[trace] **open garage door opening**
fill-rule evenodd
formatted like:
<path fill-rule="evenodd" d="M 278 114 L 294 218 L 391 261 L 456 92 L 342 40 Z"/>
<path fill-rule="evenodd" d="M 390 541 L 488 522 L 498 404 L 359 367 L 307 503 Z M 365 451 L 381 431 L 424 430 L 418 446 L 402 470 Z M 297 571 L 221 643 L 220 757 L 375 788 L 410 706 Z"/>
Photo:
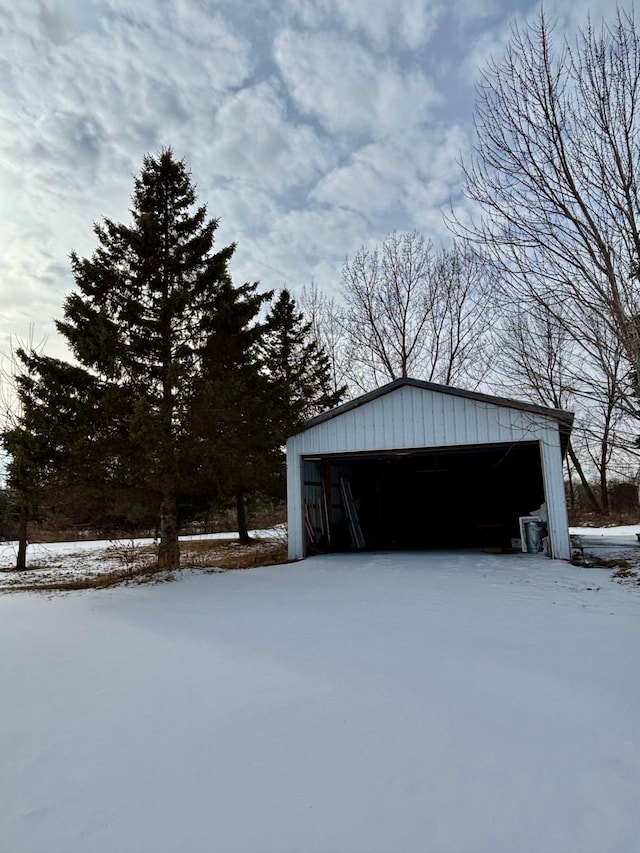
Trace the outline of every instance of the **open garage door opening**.
<path fill-rule="evenodd" d="M 303 458 L 303 496 L 306 554 L 361 549 L 487 548 L 508 551 L 520 536 L 519 517 L 532 514 L 545 500 L 539 441 L 466 447 L 352 454 L 337 454 Z"/>

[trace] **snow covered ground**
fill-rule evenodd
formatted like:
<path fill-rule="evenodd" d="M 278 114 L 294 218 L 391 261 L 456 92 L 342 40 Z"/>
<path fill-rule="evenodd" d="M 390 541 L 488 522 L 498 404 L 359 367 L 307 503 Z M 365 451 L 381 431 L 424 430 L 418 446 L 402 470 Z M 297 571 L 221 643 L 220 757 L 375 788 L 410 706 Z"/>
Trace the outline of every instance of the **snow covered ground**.
<path fill-rule="evenodd" d="M 572 536 L 577 537 L 585 551 L 595 557 L 606 559 L 625 559 L 634 565 L 640 566 L 640 525 L 629 525 L 600 528 L 571 528 Z"/>
<path fill-rule="evenodd" d="M 606 570 L 581 568 L 535 555 L 438 552 L 318 556 L 301 563 L 220 574 L 185 572 L 173 583 L 43 595 L 31 593 L 0 595 L 0 850 L 17 853 L 360 853 L 638 853 L 640 834 L 640 587 L 615 584 Z"/>

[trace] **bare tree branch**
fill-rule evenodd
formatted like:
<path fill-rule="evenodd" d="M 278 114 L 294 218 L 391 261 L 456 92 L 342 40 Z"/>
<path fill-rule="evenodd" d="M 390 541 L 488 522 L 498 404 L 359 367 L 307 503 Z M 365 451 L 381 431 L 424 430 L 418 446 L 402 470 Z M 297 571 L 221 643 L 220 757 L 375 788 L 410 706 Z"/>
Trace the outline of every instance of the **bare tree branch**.
<path fill-rule="evenodd" d="M 542 11 L 533 25 L 515 29 L 503 60 L 490 63 L 479 87 L 476 114 L 476 143 L 471 160 L 465 166 L 467 195 L 480 206 L 480 218 L 467 227 L 454 223 L 455 231 L 477 242 L 499 271 L 502 285 L 514 304 L 526 299 L 551 308 L 562 305 L 555 318 L 583 347 L 597 353 L 602 332 L 619 340 L 628 371 L 640 376 L 640 292 L 638 286 L 640 263 L 640 210 L 637 187 L 640 164 L 638 101 L 640 90 L 640 37 L 632 13 L 618 9 L 614 24 L 595 30 L 590 24 L 573 42 L 554 47 L 553 30 Z M 637 407 L 637 388 L 627 397 Z"/>
<path fill-rule="evenodd" d="M 391 234 L 379 248 L 370 252 L 363 246 L 352 260 L 346 259 L 343 269 L 343 293 L 345 306 L 339 317 L 345 338 L 345 373 L 354 387 L 365 391 L 396 378 L 409 376 L 447 384 L 477 385 L 487 371 L 488 358 L 485 348 L 493 305 L 488 278 L 479 257 L 461 244 L 437 251 L 417 232 L 406 234 Z"/>

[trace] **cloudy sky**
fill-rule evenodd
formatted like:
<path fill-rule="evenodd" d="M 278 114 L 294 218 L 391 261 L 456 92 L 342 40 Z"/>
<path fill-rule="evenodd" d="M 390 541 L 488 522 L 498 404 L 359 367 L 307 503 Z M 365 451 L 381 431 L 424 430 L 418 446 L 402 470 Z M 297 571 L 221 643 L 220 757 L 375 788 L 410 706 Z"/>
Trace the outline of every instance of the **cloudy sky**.
<path fill-rule="evenodd" d="M 127 222 L 132 185 L 144 155 L 169 145 L 189 164 L 200 198 L 219 221 L 218 243 L 239 243 L 231 271 L 236 281 L 259 280 L 265 288 L 288 286 L 296 294 L 313 279 L 320 288 L 337 294 L 343 260 L 363 244 L 377 243 L 392 231 L 419 230 L 436 243 L 449 240 L 440 211 L 450 205 L 464 209 L 459 161 L 471 144 L 475 80 L 490 55 L 500 56 L 513 21 L 533 16 L 540 4 L 521 0 L 31 0 L 0 0 L 0 351 L 6 352 L 10 339 L 47 339 L 46 352 L 64 356 L 64 347 L 54 331 L 53 317 L 60 317 L 63 298 L 73 287 L 67 258 L 71 249 L 88 256 L 96 246 L 91 224 L 104 216 Z M 544 9 L 568 33 L 585 22 L 588 8 L 597 19 L 612 4 L 606 0 L 549 0 Z"/>

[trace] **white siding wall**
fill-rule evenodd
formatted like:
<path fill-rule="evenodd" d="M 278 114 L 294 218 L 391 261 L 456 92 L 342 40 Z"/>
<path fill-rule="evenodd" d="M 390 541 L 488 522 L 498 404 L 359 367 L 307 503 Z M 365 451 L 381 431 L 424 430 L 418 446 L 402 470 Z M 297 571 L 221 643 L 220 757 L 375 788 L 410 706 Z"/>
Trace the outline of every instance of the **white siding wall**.
<path fill-rule="evenodd" d="M 291 438 L 287 444 L 289 551 L 291 558 L 304 557 L 304 532 L 301 478 L 301 460 L 303 456 L 415 448 L 430 448 L 460 445 L 526 441 L 540 441 L 543 473 L 549 518 L 549 527 L 555 556 L 565 558 L 570 556 L 558 423 L 555 419 L 521 410 L 409 386 L 404 386 L 317 425 Z"/>
<path fill-rule="evenodd" d="M 421 447 L 434 447 L 541 439 L 549 428 L 557 431 L 556 421 L 540 415 L 450 395 L 405 386 L 311 428 L 291 439 L 304 455 L 319 453 L 350 452 Z"/>
<path fill-rule="evenodd" d="M 554 436 L 551 431 L 540 443 L 540 447 L 543 477 L 548 514 L 548 528 L 554 558 L 569 559 L 571 555 L 566 502 L 561 452 L 558 429 Z"/>

